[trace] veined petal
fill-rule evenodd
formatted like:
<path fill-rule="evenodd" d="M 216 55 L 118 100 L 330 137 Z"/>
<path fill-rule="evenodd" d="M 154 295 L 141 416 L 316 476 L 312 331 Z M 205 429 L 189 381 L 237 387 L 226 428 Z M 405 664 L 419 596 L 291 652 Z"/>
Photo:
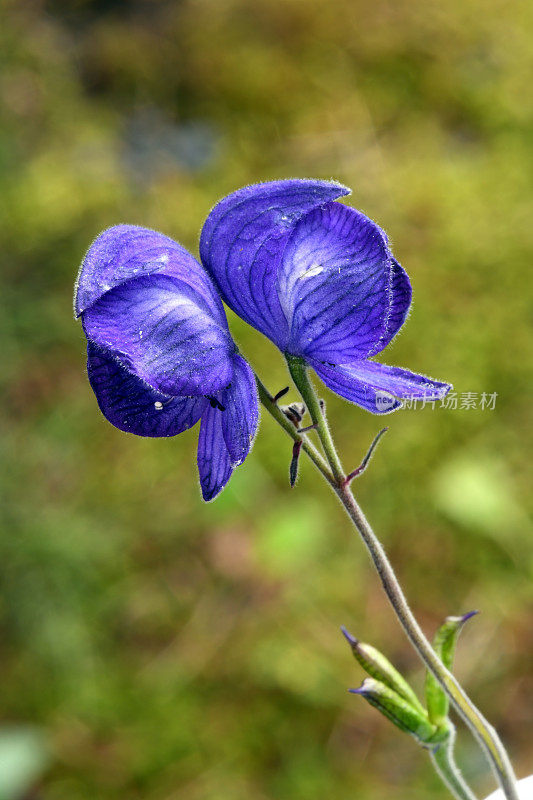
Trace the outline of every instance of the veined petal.
<path fill-rule="evenodd" d="M 243 358 L 237 355 L 234 358 L 234 375 L 230 384 L 221 394 L 221 403 L 224 408 L 222 415 L 222 430 L 225 442 L 233 465 L 241 464 L 249 453 L 257 430 L 259 415 L 257 391 L 255 380 L 252 370 Z"/>
<path fill-rule="evenodd" d="M 389 392 L 399 398 L 413 397 L 418 399 L 435 400 L 440 399 L 446 395 L 452 388 L 451 384 L 435 381 L 428 377 L 399 367 L 391 366 L 376 362 L 366 360 L 355 365 L 339 365 L 340 369 L 349 369 L 358 375 L 363 380 L 375 387 Z"/>
<path fill-rule="evenodd" d="M 222 431 L 222 417 L 225 412 L 219 409 L 208 406 L 202 418 L 198 443 L 197 460 L 202 494 L 204 501 L 211 501 L 217 496 L 227 483 L 232 475 L 233 469 Z"/>
<path fill-rule="evenodd" d="M 88 358 L 87 365 L 89 380 L 103 414 L 111 424 L 123 431 L 141 436 L 154 437 L 167 437 L 176 435 L 195 425 L 208 405 L 206 398 L 170 398 L 150 388 L 118 362 L 107 352 L 98 348 L 94 344 L 88 343 Z"/>
<path fill-rule="evenodd" d="M 368 411 L 375 414 L 385 414 L 396 410 L 401 407 L 401 402 L 390 393 L 372 386 L 355 376 L 352 372 L 337 366 L 323 364 L 319 362 L 311 362 L 316 374 L 330 390 L 347 400 L 358 405 Z"/>
<path fill-rule="evenodd" d="M 184 282 L 202 297 L 214 315 L 221 323 L 225 324 L 225 316 L 221 302 L 206 272 L 187 250 L 170 238 L 156 231 L 132 225 L 118 225 L 104 231 L 93 243 L 86 254 L 78 275 L 75 291 L 75 315 L 79 315 L 102 297 L 104 293 L 130 279 L 156 273 L 178 278 Z"/>
<path fill-rule="evenodd" d="M 289 327 L 276 291 L 276 275 L 280 257 L 295 223 L 310 210 L 349 193 L 348 189 L 334 182 L 305 180 L 285 180 L 248 186 L 227 196 L 214 207 L 203 226 L 200 242 L 201 261 L 215 281 L 226 303 L 240 316 L 267 336 L 284 351 L 288 338 Z"/>
<path fill-rule="evenodd" d="M 232 356 L 235 348 L 227 329 L 214 320 L 200 295 L 180 280 L 163 275 L 154 274 L 130 280 L 107 292 L 83 314 L 84 329 L 88 338 L 101 347 L 109 350 L 131 371 L 157 391 L 169 395 L 190 395 L 195 396 L 213 394 L 227 386 L 233 375 Z"/>
<path fill-rule="evenodd" d="M 349 364 L 329 365 L 313 362 L 312 364 L 317 374 L 332 391 L 349 400 L 358 404 L 374 413 L 387 413 L 397 408 L 402 404 L 394 398 L 424 399 L 430 401 L 443 398 L 452 387 L 448 384 L 435 381 L 429 378 L 398 367 L 393 367 L 370 361 L 355 361 Z"/>
<path fill-rule="evenodd" d="M 377 225 L 359 211 L 335 202 L 331 202 L 303 216 L 294 227 L 283 254 L 278 274 L 277 289 L 285 315 L 291 326 L 288 351 L 295 355 L 335 363 L 366 357 L 385 334 L 390 301 L 391 257 L 385 235 Z"/>
<path fill-rule="evenodd" d="M 412 295 L 412 290 L 408 275 L 398 262 L 392 257 L 392 266 L 391 293 L 389 315 L 387 320 L 386 331 L 383 337 L 377 344 L 371 355 L 373 355 L 386 347 L 399 331 L 403 325 L 407 317 L 411 303 Z"/>

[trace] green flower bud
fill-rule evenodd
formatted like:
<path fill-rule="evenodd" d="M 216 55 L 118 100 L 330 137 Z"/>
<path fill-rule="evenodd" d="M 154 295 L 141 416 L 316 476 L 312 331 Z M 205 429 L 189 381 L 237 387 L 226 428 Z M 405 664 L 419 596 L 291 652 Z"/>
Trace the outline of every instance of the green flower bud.
<path fill-rule="evenodd" d="M 350 689 L 350 692 L 361 695 L 373 706 L 403 731 L 409 733 L 419 742 L 425 745 L 432 744 L 438 730 L 436 726 L 430 722 L 425 711 L 414 707 L 390 687 L 380 681 L 373 678 L 366 678 L 358 689 Z"/>
<path fill-rule="evenodd" d="M 448 669 L 452 669 L 455 650 L 459 634 L 465 622 L 478 612 L 474 611 L 461 616 L 449 616 L 437 631 L 433 643 L 434 650 Z M 449 708 L 449 701 L 448 697 L 432 673 L 428 671 L 426 676 L 425 691 L 429 719 L 438 726 L 442 726 L 447 717 Z"/>
<path fill-rule="evenodd" d="M 390 688 L 403 698 L 412 706 L 419 711 L 425 714 L 425 710 L 408 683 L 383 654 L 371 645 L 361 642 L 351 635 L 343 626 L 342 632 L 350 645 L 355 658 L 367 673 Z"/>

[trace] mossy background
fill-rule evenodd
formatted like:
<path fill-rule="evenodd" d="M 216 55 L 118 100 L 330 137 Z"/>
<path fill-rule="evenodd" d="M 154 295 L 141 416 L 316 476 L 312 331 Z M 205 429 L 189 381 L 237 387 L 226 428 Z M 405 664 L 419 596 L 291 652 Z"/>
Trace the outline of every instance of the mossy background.
<path fill-rule="evenodd" d="M 196 429 L 169 441 L 145 440 L 118 432 L 102 418 L 85 376 L 83 333 L 71 314 L 72 285 L 83 253 L 102 228 L 128 221 L 162 230 L 196 252 L 200 225 L 217 198 L 246 183 L 290 176 L 335 178 L 354 188 L 351 202 L 384 226 L 413 282 L 415 302 L 408 325 L 382 359 L 453 382 L 457 392 L 498 392 L 495 410 L 404 410 L 387 418 L 389 431 L 356 491 L 383 540 L 420 620 L 430 634 L 446 614 L 481 609 L 461 638 L 456 673 L 506 740 L 519 774 L 532 772 L 532 540 L 528 524 L 531 410 L 530 299 L 525 287 L 533 249 L 532 137 L 533 5 L 527 0 L 373 0 L 243 0 L 4 2 L 0 54 L 0 185 L 2 446 L 0 568 L 1 679 L 0 796 L 5 800 L 323 800 L 448 797 L 420 749 L 347 689 L 363 678 L 339 633 L 340 623 L 380 648 L 421 687 L 422 669 L 391 613 L 362 546 L 318 475 L 304 462 L 296 489 L 288 489 L 289 443 L 265 414 L 253 453 L 215 504 L 201 504 L 195 468 Z M 324 392 L 346 466 L 355 467 L 382 421 Z M 273 392 L 288 383 L 281 356 L 257 333 L 230 313 L 233 335 Z M 466 732 L 460 734 L 458 759 L 481 794 L 493 786 L 482 756 Z"/>

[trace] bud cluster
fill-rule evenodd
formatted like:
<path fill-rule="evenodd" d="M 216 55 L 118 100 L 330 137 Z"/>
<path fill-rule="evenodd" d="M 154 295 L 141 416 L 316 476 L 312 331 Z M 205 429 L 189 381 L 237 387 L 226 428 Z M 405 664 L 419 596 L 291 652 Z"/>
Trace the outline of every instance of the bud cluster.
<path fill-rule="evenodd" d="M 376 708 L 401 730 L 411 735 L 424 747 L 433 749 L 449 738 L 454 728 L 448 718 L 449 705 L 447 696 L 433 675 L 428 672 L 425 687 L 425 708 L 405 679 L 383 654 L 370 644 L 361 642 L 342 628 L 343 633 L 351 648 L 355 658 L 368 675 L 359 688 L 349 690 L 353 693 L 360 695 L 370 704 Z M 451 670 L 458 636 L 464 623 L 477 612 L 471 612 L 462 616 L 448 616 L 436 633 L 433 643 L 435 651 L 446 667 Z"/>

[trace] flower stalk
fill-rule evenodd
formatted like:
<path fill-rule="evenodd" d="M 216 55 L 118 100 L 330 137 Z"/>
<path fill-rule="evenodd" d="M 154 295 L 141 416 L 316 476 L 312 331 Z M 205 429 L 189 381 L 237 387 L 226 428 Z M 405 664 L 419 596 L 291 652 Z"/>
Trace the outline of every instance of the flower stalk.
<path fill-rule="evenodd" d="M 379 576 L 386 594 L 403 629 L 420 658 L 449 698 L 451 704 L 466 724 L 482 748 L 495 774 L 506 800 L 519 800 L 516 785 L 516 779 L 506 751 L 496 731 L 475 706 L 457 680 L 445 666 L 430 644 L 413 614 L 384 549 L 352 493 L 319 400 L 309 378 L 307 367 L 302 359 L 288 355 L 287 360 L 290 374 L 309 412 L 319 438 L 327 464 L 307 438 L 298 433 L 276 405 L 262 383 L 257 379 L 261 402 L 266 409 L 295 441 L 302 439 L 302 448 L 331 486 L 364 542 Z M 437 748 L 432 755 L 432 761 L 451 790 L 461 800 L 470 800 L 474 796 L 458 789 L 459 774 L 451 758 L 452 740 L 446 748 Z"/>
<path fill-rule="evenodd" d="M 448 738 L 443 742 L 430 751 L 430 759 L 435 770 L 452 794 L 459 800 L 476 800 L 476 796 L 472 792 L 464 780 L 455 762 L 453 753 L 455 740 L 455 727 L 449 723 L 450 731 Z"/>

